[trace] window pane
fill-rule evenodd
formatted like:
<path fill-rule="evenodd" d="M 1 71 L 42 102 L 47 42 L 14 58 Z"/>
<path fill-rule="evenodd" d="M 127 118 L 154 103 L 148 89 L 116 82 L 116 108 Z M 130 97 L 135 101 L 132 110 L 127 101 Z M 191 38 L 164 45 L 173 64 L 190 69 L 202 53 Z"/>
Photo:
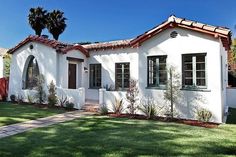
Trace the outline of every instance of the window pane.
<path fill-rule="evenodd" d="M 25 87 L 31 89 L 35 87 L 36 87 L 39 75 L 39 70 L 37 62 L 35 58 L 33 57 L 32 57 L 29 62 L 27 69 L 26 76 L 25 81 L 26 79 L 25 86 Z"/>
<path fill-rule="evenodd" d="M 205 62 L 205 55 L 197 55 L 196 58 L 196 62 Z"/>
<path fill-rule="evenodd" d="M 205 71 L 197 71 L 196 74 L 197 79 L 199 76 L 201 78 L 205 78 Z"/>
<path fill-rule="evenodd" d="M 193 75 L 192 71 L 185 71 L 185 77 L 193 77 Z"/>
<path fill-rule="evenodd" d="M 184 56 L 184 62 L 192 62 L 192 56 L 188 55 Z"/>
<path fill-rule="evenodd" d="M 116 82 L 116 88 L 119 89 L 128 88 L 129 85 L 130 75 L 129 63 L 116 63 L 116 64 L 115 68 L 116 66 L 115 75 L 116 79 L 115 84 Z"/>
<path fill-rule="evenodd" d="M 97 88 L 101 87 L 101 64 L 90 64 L 90 80 L 89 78 L 90 83 L 89 83 L 91 88 Z"/>
<path fill-rule="evenodd" d="M 191 79 L 185 79 L 185 85 L 193 85 L 193 80 Z"/>
<path fill-rule="evenodd" d="M 192 70 L 193 69 L 192 64 L 193 63 L 187 63 L 185 64 L 184 65 L 184 70 Z"/>
<path fill-rule="evenodd" d="M 206 79 L 197 79 L 197 86 L 205 86 L 206 85 L 205 80 Z"/>
<path fill-rule="evenodd" d="M 205 63 L 197 63 L 196 66 L 196 70 L 205 70 Z"/>
<path fill-rule="evenodd" d="M 148 86 L 159 86 L 161 84 L 166 84 L 167 80 L 166 64 L 166 60 L 167 56 L 151 56 L 153 57 L 148 57 Z"/>

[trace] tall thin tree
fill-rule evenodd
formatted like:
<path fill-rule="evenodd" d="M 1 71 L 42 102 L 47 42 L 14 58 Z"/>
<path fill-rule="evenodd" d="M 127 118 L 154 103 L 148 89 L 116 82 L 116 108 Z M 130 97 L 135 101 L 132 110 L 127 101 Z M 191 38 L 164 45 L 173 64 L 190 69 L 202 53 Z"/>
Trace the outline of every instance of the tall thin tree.
<path fill-rule="evenodd" d="M 65 21 L 67 20 L 64 16 L 64 12 L 63 12 L 59 10 L 53 10 L 52 12 L 48 13 L 47 24 L 46 26 L 48 30 L 52 35 L 55 40 L 59 40 L 58 39 L 61 33 L 63 33 L 67 25 L 66 25 Z"/>
<path fill-rule="evenodd" d="M 29 10 L 28 21 L 30 25 L 35 32 L 35 34 L 40 36 L 42 31 L 46 26 L 47 18 L 47 11 L 45 10 L 41 7 L 36 7 L 38 8 L 32 8 Z"/>

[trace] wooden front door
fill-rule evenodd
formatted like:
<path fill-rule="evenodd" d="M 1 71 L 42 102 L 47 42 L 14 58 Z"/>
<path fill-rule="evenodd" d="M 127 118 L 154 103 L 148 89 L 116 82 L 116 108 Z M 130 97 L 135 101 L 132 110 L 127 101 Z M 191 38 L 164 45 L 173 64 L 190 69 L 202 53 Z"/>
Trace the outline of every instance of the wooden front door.
<path fill-rule="evenodd" d="M 76 64 L 70 64 L 69 62 L 68 77 L 69 75 L 68 82 L 68 88 L 71 89 L 76 89 Z"/>

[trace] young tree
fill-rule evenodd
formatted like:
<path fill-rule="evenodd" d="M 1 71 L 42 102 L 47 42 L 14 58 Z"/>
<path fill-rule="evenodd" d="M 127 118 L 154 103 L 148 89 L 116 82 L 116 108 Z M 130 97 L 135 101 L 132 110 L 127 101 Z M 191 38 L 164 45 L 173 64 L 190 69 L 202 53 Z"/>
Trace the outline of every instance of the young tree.
<path fill-rule="evenodd" d="M 50 84 L 49 83 L 48 92 L 49 92 L 48 99 L 48 104 L 51 106 L 53 106 L 58 103 L 58 101 L 56 93 L 56 87 L 54 83 L 53 82 L 52 80 Z"/>
<path fill-rule="evenodd" d="M 180 88 L 181 86 L 180 81 L 180 77 L 178 73 L 176 72 L 175 68 L 171 66 L 167 71 L 168 71 L 168 73 L 169 77 L 168 77 L 166 90 L 164 94 L 164 98 L 170 102 L 170 115 L 173 120 L 174 114 L 173 114 L 174 112 L 174 105 L 177 101 L 180 94 Z"/>
<path fill-rule="evenodd" d="M 32 8 L 29 10 L 28 21 L 30 25 L 34 30 L 36 35 L 40 36 L 42 31 L 46 26 L 47 16 L 47 11 L 45 10 L 41 7 L 36 7 L 38 8 Z"/>
<path fill-rule="evenodd" d="M 3 58 L 4 58 L 3 61 L 4 67 L 3 71 L 4 75 L 3 73 L 4 77 L 9 77 L 10 73 L 10 69 L 11 59 L 11 55 L 7 53 L 6 53 Z"/>
<path fill-rule="evenodd" d="M 59 10 L 53 10 L 53 11 L 47 14 L 47 22 L 46 26 L 48 30 L 53 36 L 54 39 L 57 40 L 58 40 L 60 34 L 63 33 L 66 27 L 66 25 L 65 21 L 67 20 L 64 16 L 64 12 L 63 12 Z"/>
<path fill-rule="evenodd" d="M 139 90 L 137 86 L 137 81 L 132 79 L 130 81 L 129 88 L 127 89 L 126 98 L 129 103 L 128 107 L 127 107 L 129 110 L 130 114 L 135 114 L 136 108 L 137 110 L 137 105 L 136 103 L 138 99 Z"/>
<path fill-rule="evenodd" d="M 37 91 L 35 95 L 35 99 L 36 98 L 38 103 L 41 104 L 43 104 L 45 102 L 46 98 L 46 94 L 44 90 L 44 88 L 45 80 L 43 75 L 39 75 L 37 79 L 37 83 L 36 90 Z"/>

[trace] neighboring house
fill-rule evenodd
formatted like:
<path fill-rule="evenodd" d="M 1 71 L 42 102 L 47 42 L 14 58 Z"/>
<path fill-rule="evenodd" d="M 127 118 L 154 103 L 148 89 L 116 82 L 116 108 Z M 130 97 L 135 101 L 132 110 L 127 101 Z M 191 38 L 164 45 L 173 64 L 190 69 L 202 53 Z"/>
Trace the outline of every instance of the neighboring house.
<path fill-rule="evenodd" d="M 4 77 L 4 56 L 7 52 L 8 50 L 4 48 L 0 48 L 0 78 Z"/>
<path fill-rule="evenodd" d="M 109 105 L 114 99 L 114 97 L 122 97 L 126 94 L 124 91 L 128 88 L 130 79 L 138 80 L 139 92 L 140 98 L 149 96 L 155 99 L 159 105 L 170 105 L 164 99 L 165 88 L 168 76 L 166 69 L 170 66 L 174 66 L 181 77 L 180 80 L 182 84 L 181 95 L 177 104 L 175 104 L 175 114 L 182 118 L 196 119 L 196 110 L 200 108 L 206 108 L 212 112 L 214 122 L 223 122 L 224 109 L 227 104 L 226 97 L 227 75 L 228 71 L 227 60 L 227 52 L 229 51 L 231 43 L 231 33 L 229 29 L 222 27 L 216 27 L 188 20 L 170 16 L 168 20 L 139 36 L 133 39 L 115 41 L 85 45 L 71 44 L 67 44 L 41 37 L 35 36 L 30 36 L 9 51 L 12 55 L 12 61 L 10 75 L 9 97 L 12 94 L 19 94 L 25 97 L 34 92 L 35 81 L 33 77 L 43 74 L 47 85 L 52 81 L 57 85 L 59 97 L 66 94 L 76 104 L 79 109 L 84 103 L 85 99 L 94 100 Z M 116 91 L 105 91 L 100 89 L 101 87 L 114 85 Z"/>

